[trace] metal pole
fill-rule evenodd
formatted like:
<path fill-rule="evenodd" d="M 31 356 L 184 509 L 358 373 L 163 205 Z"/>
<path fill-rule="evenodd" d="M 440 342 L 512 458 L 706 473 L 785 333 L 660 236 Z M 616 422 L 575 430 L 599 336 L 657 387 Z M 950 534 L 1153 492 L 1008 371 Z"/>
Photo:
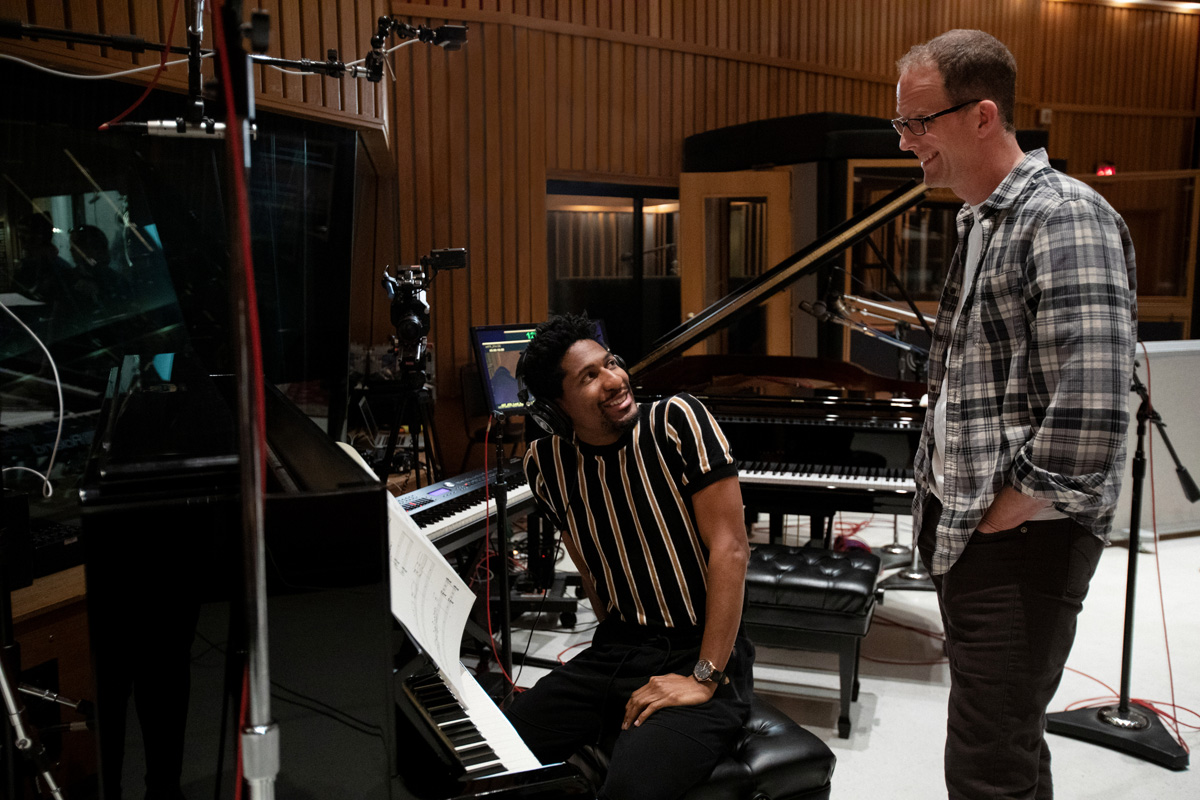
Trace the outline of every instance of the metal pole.
<path fill-rule="evenodd" d="M 225 0 L 219 14 L 213 13 L 214 36 L 223 40 L 224 58 L 218 66 L 227 109 L 227 179 L 230 196 L 228 223 L 230 262 L 230 291 L 233 320 L 238 405 L 243 539 L 244 595 L 247 644 L 248 717 L 241 733 L 243 774 L 254 800 L 274 800 L 274 779 L 279 769 L 279 730 L 271 720 L 265 563 L 263 486 L 265 469 L 262 381 L 261 367 L 255 355 L 259 336 L 253 311 L 256 301 L 252 279 L 253 267 L 250 254 L 247 177 L 250 167 L 250 132 L 254 114 L 251 69 L 241 42 L 241 2 Z"/>

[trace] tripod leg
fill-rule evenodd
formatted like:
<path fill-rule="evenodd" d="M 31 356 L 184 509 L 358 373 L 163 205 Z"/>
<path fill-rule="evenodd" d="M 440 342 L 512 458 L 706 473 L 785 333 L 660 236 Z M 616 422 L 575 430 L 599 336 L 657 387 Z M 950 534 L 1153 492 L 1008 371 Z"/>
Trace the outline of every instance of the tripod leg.
<path fill-rule="evenodd" d="M 383 463 L 383 473 L 385 477 L 395 471 L 396 466 L 394 462 L 399 436 L 399 431 L 405 416 L 408 404 L 408 398 L 405 394 L 396 401 L 396 408 L 389 433 L 387 446 Z"/>
<path fill-rule="evenodd" d="M 441 480 L 444 475 L 440 450 L 434 431 L 433 420 L 433 400 L 427 389 L 422 388 L 418 394 L 418 402 L 421 418 L 420 423 L 424 437 L 424 442 L 427 474 L 431 474 L 430 483 L 437 480 Z"/>

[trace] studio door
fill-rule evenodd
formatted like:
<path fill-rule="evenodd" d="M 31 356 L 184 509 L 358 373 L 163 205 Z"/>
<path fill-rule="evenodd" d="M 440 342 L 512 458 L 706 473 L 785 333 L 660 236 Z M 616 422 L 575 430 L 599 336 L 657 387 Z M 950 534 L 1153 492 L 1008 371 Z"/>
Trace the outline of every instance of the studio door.
<path fill-rule="evenodd" d="M 679 264 L 682 322 L 744 285 L 794 252 L 791 199 L 792 170 L 781 169 L 680 174 L 680 209 Z M 691 353 L 791 355 L 793 336 L 792 291 L 783 291 L 726 330 L 712 336 L 693 349 Z"/>

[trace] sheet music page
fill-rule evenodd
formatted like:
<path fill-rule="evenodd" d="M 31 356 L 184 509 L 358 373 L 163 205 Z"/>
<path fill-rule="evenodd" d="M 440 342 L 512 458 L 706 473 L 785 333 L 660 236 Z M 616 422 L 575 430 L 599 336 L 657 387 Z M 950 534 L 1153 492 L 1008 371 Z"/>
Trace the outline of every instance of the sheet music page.
<path fill-rule="evenodd" d="M 420 530 L 394 497 L 389 496 L 388 511 L 390 600 L 392 613 L 432 658 L 458 695 L 462 696 L 462 676 L 464 669 L 459 660 L 460 646 L 467 618 L 475 600 L 474 594 L 437 549 Z"/>

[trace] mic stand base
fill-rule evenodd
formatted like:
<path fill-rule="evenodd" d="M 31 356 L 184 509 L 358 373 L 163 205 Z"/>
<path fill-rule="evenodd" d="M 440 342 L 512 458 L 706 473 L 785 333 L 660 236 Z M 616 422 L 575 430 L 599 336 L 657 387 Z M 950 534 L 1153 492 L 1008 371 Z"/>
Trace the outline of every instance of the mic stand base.
<path fill-rule="evenodd" d="M 879 583 L 879 588 L 885 590 L 916 590 L 933 591 L 934 587 L 929 573 L 925 571 L 921 562 L 919 553 L 916 548 L 914 538 L 914 547 L 910 548 L 912 557 L 909 567 L 898 572 Z"/>
<path fill-rule="evenodd" d="M 1117 706 L 1108 706 L 1099 709 L 1089 708 L 1048 714 L 1046 718 L 1047 732 L 1071 737 L 1110 748 L 1173 770 L 1182 770 L 1188 767 L 1189 755 L 1155 714 L 1144 714 L 1132 708 L 1124 715 Z"/>
<path fill-rule="evenodd" d="M 1119 705 L 1098 709 L 1083 709 L 1046 715 L 1046 732 L 1068 736 L 1104 746 L 1176 770 L 1186 769 L 1190 760 L 1187 753 L 1154 712 L 1133 711 L 1130 701 L 1132 643 L 1143 488 L 1146 467 L 1145 444 L 1148 421 L 1155 421 L 1171 455 L 1175 454 L 1161 425 L 1161 419 L 1151 406 L 1149 394 L 1134 371 L 1131 388 L 1142 398 L 1137 412 L 1136 442 L 1131 467 L 1132 480 L 1130 510 L 1129 545 Z M 1177 469 L 1186 474 L 1180 462 L 1175 458 Z"/>

